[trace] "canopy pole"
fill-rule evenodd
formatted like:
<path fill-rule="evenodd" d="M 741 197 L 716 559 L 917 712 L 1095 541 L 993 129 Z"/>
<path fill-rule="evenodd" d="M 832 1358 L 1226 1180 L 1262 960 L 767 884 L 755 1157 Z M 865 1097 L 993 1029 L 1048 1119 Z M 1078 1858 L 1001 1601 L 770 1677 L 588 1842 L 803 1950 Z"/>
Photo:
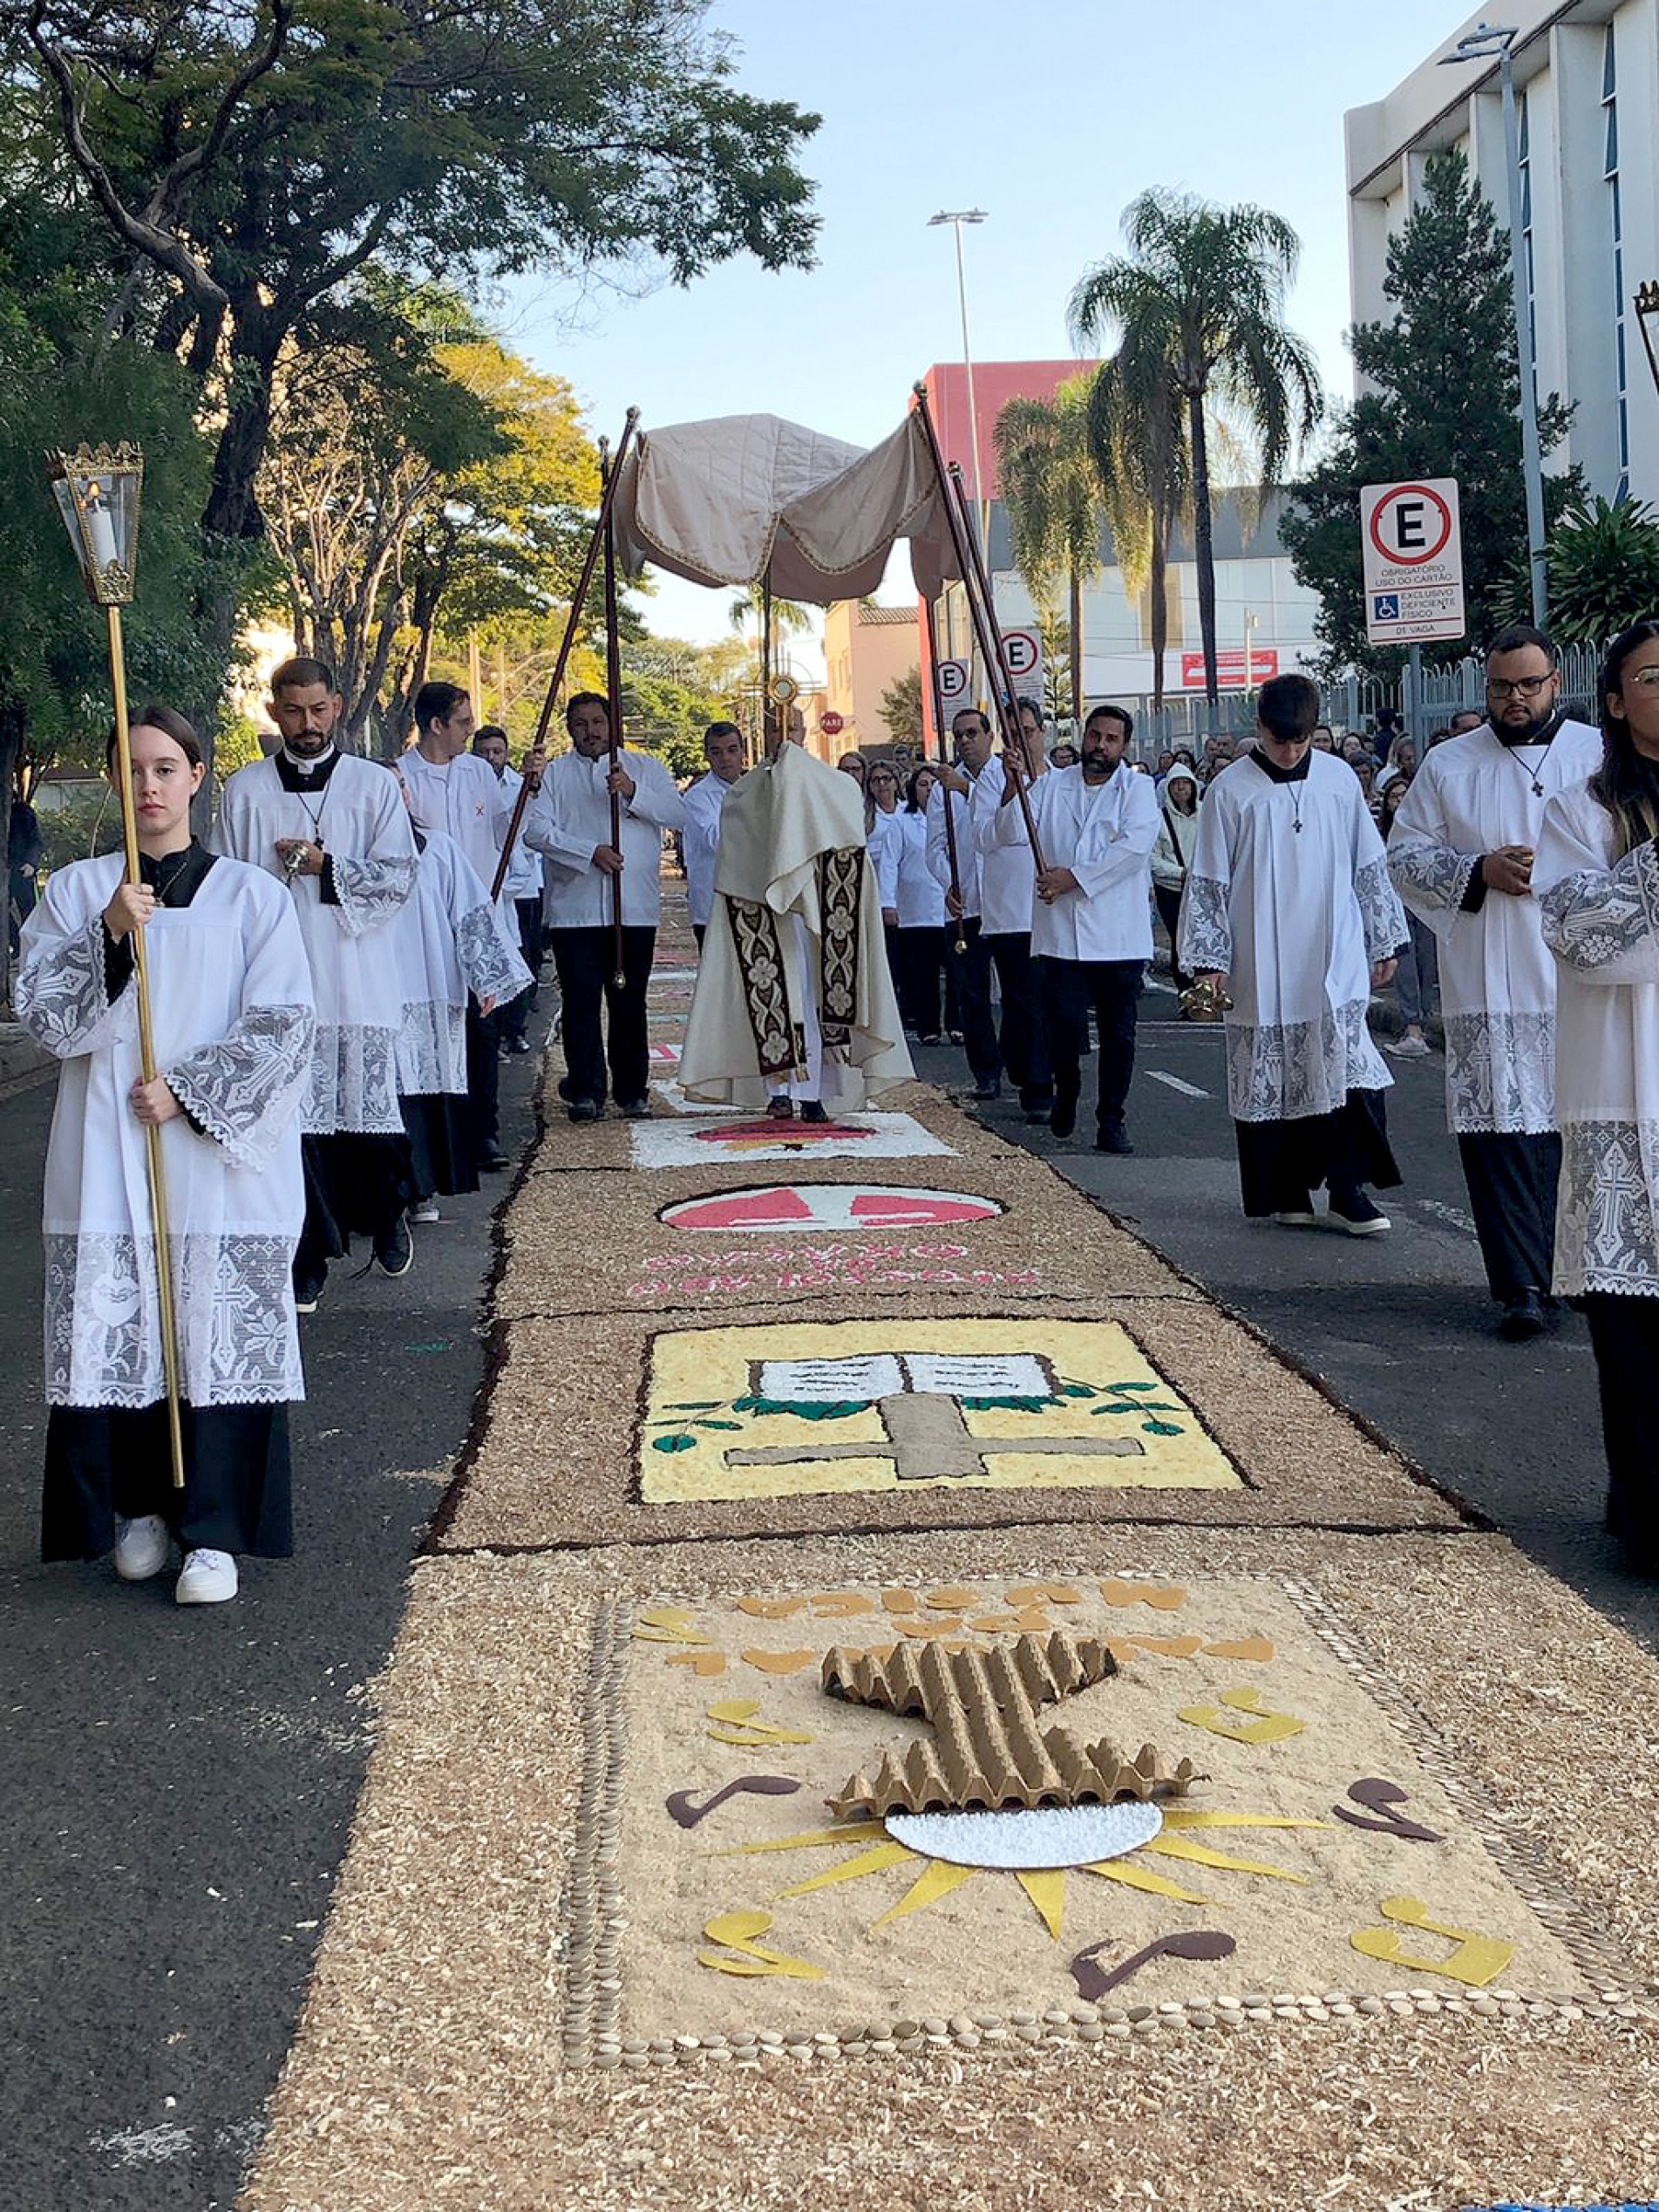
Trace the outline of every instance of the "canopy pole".
<path fill-rule="evenodd" d="M 783 739 L 781 719 L 772 698 L 773 597 L 769 571 L 762 581 L 760 650 L 761 700 L 763 752 L 767 761 L 774 760 L 781 749 Z"/>
<path fill-rule="evenodd" d="M 990 600 L 989 582 L 961 490 L 960 475 L 948 473 L 928 405 L 925 383 L 914 385 L 916 410 L 922 425 L 976 633 L 997 699 L 998 713 L 1003 732 L 1004 772 L 1011 779 L 1037 872 L 1043 875 L 1046 868 L 1030 801 L 1023 738 L 1011 670 Z"/>
<path fill-rule="evenodd" d="M 622 800 L 615 780 L 621 770 L 622 712 L 614 508 L 609 496 L 604 500 L 603 570 L 602 589 L 605 630 L 606 684 L 609 700 L 608 734 L 609 834 L 612 849 L 621 854 Z M 614 963 L 613 983 L 618 994 L 625 988 L 622 906 L 623 880 L 620 868 L 610 876 Z M 619 466 L 609 459 L 609 441 L 602 439 L 599 448 L 602 483 L 608 495 Z"/>
<path fill-rule="evenodd" d="M 940 683 L 935 603 L 929 596 L 923 599 L 930 689 L 938 746 L 938 754 L 942 770 L 949 766 L 943 700 Z M 962 910 L 962 904 L 955 828 L 952 800 L 955 795 L 941 778 L 941 784 L 949 881 L 949 894 L 956 908 L 955 950 L 960 956 L 968 949 Z"/>
<path fill-rule="evenodd" d="M 588 594 L 603 546 L 625 454 L 636 436 L 639 408 L 629 407 L 609 479 L 602 486 L 601 507 L 591 534 L 580 576 L 572 596 L 567 625 L 539 718 L 532 750 L 543 749 L 556 703 L 582 619 Z M 492 902 L 500 899 L 531 792 L 527 779 L 521 781 L 491 888 Z"/>

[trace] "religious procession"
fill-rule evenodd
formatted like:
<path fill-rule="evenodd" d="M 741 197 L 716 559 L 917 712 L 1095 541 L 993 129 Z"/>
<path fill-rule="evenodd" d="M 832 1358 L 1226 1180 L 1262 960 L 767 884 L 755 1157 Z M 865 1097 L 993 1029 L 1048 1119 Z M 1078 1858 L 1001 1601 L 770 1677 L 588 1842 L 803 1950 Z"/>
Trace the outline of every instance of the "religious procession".
<path fill-rule="evenodd" d="M 83 13 L 0 9 L 28 126 L 8 167 L 0 359 L 58 373 L 1 426 L 0 535 L 39 599 L 0 658 L 10 883 L 0 1086 L 8 1258 L 6 1986 L 17 2049 L 0 2086 L 8 2209 L 964 2212 L 1159 2203 L 1198 2212 L 1659 2212 L 1659 196 L 1619 186 L 1658 129 L 1659 28 L 1638 0 L 1447 24 L 1429 0 L 1368 44 L 1335 29 L 1305 96 L 1333 101 L 1342 301 L 1328 312 L 1300 257 L 1330 182 L 1231 140 L 1193 185 L 1141 187 L 1103 258 L 1096 213 L 1028 234 L 980 304 L 1007 357 L 972 350 L 967 251 L 988 211 L 946 211 L 951 283 L 913 308 L 875 210 L 960 174 L 961 143 L 852 57 L 823 70 L 824 119 L 779 99 L 815 42 L 738 0 L 431 17 L 397 3 L 359 81 L 336 0 Z M 772 286 L 858 314 L 887 271 L 894 329 L 826 358 L 777 343 Z M 1611 285 L 1575 300 L 1589 190 L 1611 193 Z M 862 113 L 894 143 L 874 202 L 833 136 Z M 987 110 L 1030 83 L 1020 57 L 964 74 Z M 1125 66 L 1157 112 L 1170 33 Z M 1094 10 L 1052 0 L 1080 49 L 1105 51 Z M 1134 174 L 1172 173 L 1125 112 Z"/>

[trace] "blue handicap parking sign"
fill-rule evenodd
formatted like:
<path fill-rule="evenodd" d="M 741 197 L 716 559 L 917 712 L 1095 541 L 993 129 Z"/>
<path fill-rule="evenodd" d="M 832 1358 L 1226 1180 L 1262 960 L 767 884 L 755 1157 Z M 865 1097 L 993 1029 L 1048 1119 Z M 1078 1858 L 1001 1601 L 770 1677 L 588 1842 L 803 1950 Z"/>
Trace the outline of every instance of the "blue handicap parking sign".
<path fill-rule="evenodd" d="M 1400 616 L 1399 599 L 1397 594 L 1377 594 L 1373 596 L 1373 621 L 1379 621 L 1398 619 Z"/>

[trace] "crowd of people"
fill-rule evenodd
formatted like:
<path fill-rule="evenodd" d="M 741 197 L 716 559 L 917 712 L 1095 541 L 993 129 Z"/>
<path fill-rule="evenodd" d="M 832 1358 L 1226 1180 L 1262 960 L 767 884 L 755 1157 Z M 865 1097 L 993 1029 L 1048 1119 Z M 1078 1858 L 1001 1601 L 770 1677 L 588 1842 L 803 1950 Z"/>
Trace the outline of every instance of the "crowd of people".
<path fill-rule="evenodd" d="M 16 1012 L 64 1066 L 46 1164 L 46 1558 L 113 1556 L 124 1580 L 148 1580 L 180 1549 L 179 1602 L 218 1603 L 236 1595 L 238 1558 L 289 1550 L 288 1405 L 302 1393 L 298 1327 L 358 1236 L 389 1276 L 413 1264 L 413 1230 L 506 1160 L 499 1133 L 499 1061 L 522 1049 L 545 946 L 557 972 L 566 1071 L 558 1088 L 573 1124 L 649 1113 L 648 1011 L 666 834 L 679 834 L 701 966 L 679 1072 L 686 1095 L 819 1122 L 867 1103 L 912 1072 L 905 1040 L 961 1045 L 978 1101 L 1013 1086 L 1024 1118 L 1070 1140 L 1084 1111 L 1084 1062 L 1095 1051 L 1094 1147 L 1125 1155 L 1139 1005 L 1159 918 L 1186 1011 L 1221 1022 L 1244 1213 L 1295 1231 L 1323 1224 L 1363 1239 L 1390 1228 L 1375 1194 L 1399 1184 L 1384 1102 L 1391 1078 L 1371 1033 L 1372 996 L 1399 975 L 1400 1055 L 1425 1054 L 1431 995 L 1442 995 L 1446 1100 L 1502 1337 L 1536 1337 L 1568 1297 L 1588 1311 L 1602 1388 L 1613 1527 L 1640 1565 L 1659 1569 L 1656 1416 L 1633 1383 L 1659 1325 L 1659 620 L 1617 641 L 1604 675 L 1600 730 L 1566 716 L 1550 638 L 1515 625 L 1487 650 L 1486 712 L 1416 751 L 1386 720 L 1364 759 L 1319 722 L 1320 693 L 1300 674 L 1264 684 L 1248 746 L 1218 738 L 1136 772 L 1129 710 L 1096 706 L 1067 759 L 1026 703 L 1011 760 L 976 705 L 955 714 L 948 762 L 817 761 L 787 743 L 751 766 L 735 724 L 709 727 L 704 773 L 683 792 L 655 755 L 612 744 L 612 703 L 582 692 L 567 705 L 568 752 L 510 766 L 505 732 L 479 726 L 461 686 L 425 685 L 409 749 L 390 766 L 341 751 L 333 672 L 299 657 L 272 678 L 273 752 L 229 777 L 206 841 L 190 825 L 205 764 L 191 725 L 161 704 L 145 708 L 130 733 L 141 880 L 115 854 L 58 868 L 22 931 Z M 185 1481 L 174 1486 L 146 1156 L 153 1140 L 167 1177 Z M 141 1065 L 143 1020 L 153 1028 L 156 1074 Z"/>

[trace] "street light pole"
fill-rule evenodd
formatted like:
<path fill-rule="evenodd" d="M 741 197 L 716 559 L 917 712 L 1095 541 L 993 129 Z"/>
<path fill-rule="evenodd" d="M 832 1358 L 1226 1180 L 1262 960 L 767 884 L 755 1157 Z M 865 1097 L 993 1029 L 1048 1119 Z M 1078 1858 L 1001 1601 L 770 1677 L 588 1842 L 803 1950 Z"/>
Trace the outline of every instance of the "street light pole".
<path fill-rule="evenodd" d="M 1508 220 L 1511 235 L 1512 290 L 1516 342 L 1533 619 L 1540 630 L 1547 625 L 1548 594 L 1541 461 L 1530 316 L 1528 311 L 1519 121 L 1513 68 L 1513 47 L 1519 34 L 1516 27 L 1497 27 L 1482 24 L 1459 41 L 1452 53 L 1441 57 L 1441 65 L 1497 58 L 1499 65 L 1507 172 Z"/>
<path fill-rule="evenodd" d="M 982 543 L 989 543 L 989 519 L 982 493 L 979 453 L 979 433 L 969 322 L 962 225 L 981 223 L 987 219 L 986 211 L 976 208 L 964 211 L 942 211 L 928 219 L 928 228 L 949 224 L 955 230 L 963 360 L 965 368 L 969 430 L 971 488 Z"/>

